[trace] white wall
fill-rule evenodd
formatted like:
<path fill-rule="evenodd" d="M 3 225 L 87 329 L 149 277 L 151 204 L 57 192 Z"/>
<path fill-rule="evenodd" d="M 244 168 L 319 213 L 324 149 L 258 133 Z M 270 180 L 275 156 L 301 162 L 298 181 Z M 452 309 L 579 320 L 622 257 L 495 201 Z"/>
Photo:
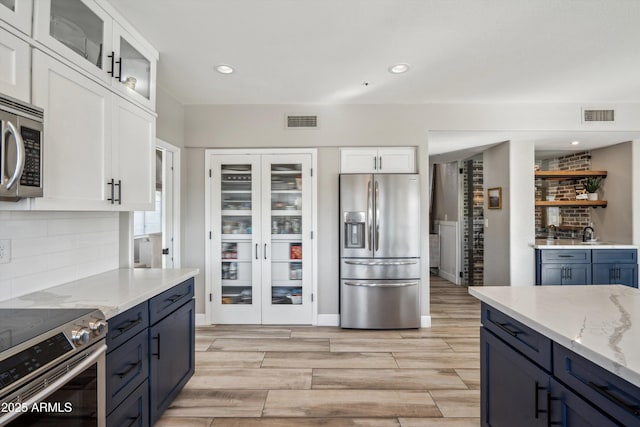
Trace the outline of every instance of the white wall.
<path fill-rule="evenodd" d="M 484 241 L 484 275 L 483 282 L 485 286 L 510 285 L 510 241 L 509 237 L 510 229 L 510 203 L 509 190 L 510 186 L 509 175 L 510 144 L 506 142 L 489 149 L 483 153 L 484 189 L 484 216 L 485 220 Z M 502 187 L 502 209 L 487 209 L 488 204 L 487 189 Z M 533 257 L 529 262 L 533 265 Z"/>
<path fill-rule="evenodd" d="M 432 220 L 449 221 L 458 221 L 460 193 L 459 167 L 458 162 L 450 162 L 443 164 L 436 164 L 432 165 L 435 171 L 434 194 L 433 198 L 432 215 Z"/>
<path fill-rule="evenodd" d="M 509 177 L 506 190 L 509 213 L 509 280 L 508 284 L 512 286 L 535 286 L 535 255 L 534 248 L 530 245 L 534 242 L 535 232 L 535 182 L 534 177 L 535 149 L 534 142 L 529 140 L 508 141 L 509 151 Z"/>
<path fill-rule="evenodd" d="M 607 176 L 598 192 L 601 199 L 607 200 L 608 204 L 606 208 L 596 208 L 592 210 L 591 216 L 596 236 L 599 240 L 621 243 L 632 243 L 632 207 L 633 199 L 631 190 L 632 186 L 632 142 L 627 142 L 600 149 L 591 151 L 591 169 L 596 170 L 607 170 Z"/>
<path fill-rule="evenodd" d="M 117 268 L 119 264 L 119 221 L 117 212 L 0 212 L 0 238 L 11 240 L 11 261 L 7 264 L 0 264 L 0 300 L 8 299 Z"/>

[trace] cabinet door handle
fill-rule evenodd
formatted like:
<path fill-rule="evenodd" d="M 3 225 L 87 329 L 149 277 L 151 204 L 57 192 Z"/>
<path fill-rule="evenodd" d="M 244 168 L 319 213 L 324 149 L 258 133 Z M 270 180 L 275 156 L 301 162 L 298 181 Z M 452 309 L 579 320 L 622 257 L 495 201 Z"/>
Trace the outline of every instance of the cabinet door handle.
<path fill-rule="evenodd" d="M 374 156 L 374 170 L 377 170 L 377 156 Z"/>
<path fill-rule="evenodd" d="M 566 279 L 565 267 L 561 267 L 561 280 Z"/>
<path fill-rule="evenodd" d="M 594 383 L 590 381 L 586 384 L 603 397 L 610 401 L 619 406 L 636 417 L 640 416 L 640 407 L 626 403 L 616 396 L 609 391 L 607 386 L 601 386 Z"/>
<path fill-rule="evenodd" d="M 117 64 L 118 64 L 119 74 L 118 76 L 113 76 L 120 82 L 122 82 L 122 58 L 121 58 L 114 62 Z"/>
<path fill-rule="evenodd" d="M 116 375 L 121 379 L 125 377 L 140 366 L 142 362 L 139 360 L 138 362 L 134 363 L 130 363 L 128 368 L 124 371 L 119 373 L 114 374 Z"/>
<path fill-rule="evenodd" d="M 257 261 L 259 257 L 258 252 L 259 244 L 256 243 L 255 246 L 255 258 Z"/>
<path fill-rule="evenodd" d="M 157 356 L 157 359 L 160 360 L 160 353 L 161 345 L 160 334 L 158 333 L 157 337 L 152 337 L 153 340 L 157 340 L 157 351 L 156 353 L 152 353 L 152 356 Z"/>
<path fill-rule="evenodd" d="M 116 328 L 120 334 L 122 334 L 126 332 L 142 322 L 142 319 L 139 317 L 138 319 L 134 320 L 131 321 L 124 326 Z"/>
<path fill-rule="evenodd" d="M 264 258 L 266 261 L 267 257 L 267 245 L 265 242 L 264 247 Z"/>
<path fill-rule="evenodd" d="M 518 334 L 522 332 L 520 331 L 515 331 L 507 327 L 508 324 L 506 323 L 502 323 L 494 321 L 492 321 L 493 323 L 501 329 L 503 330 L 513 337 L 517 337 Z"/>
<path fill-rule="evenodd" d="M 379 170 L 382 170 L 382 156 L 379 156 Z"/>
<path fill-rule="evenodd" d="M 111 181 L 106 183 L 111 187 L 110 194 L 111 192 L 111 194 L 110 198 L 106 199 L 112 203 L 110 204 L 114 204 L 114 190 L 115 192 L 114 185 L 114 179 L 111 179 Z"/>
<path fill-rule="evenodd" d="M 539 409 L 539 390 L 543 390 L 547 389 L 544 387 L 540 387 L 538 381 L 536 381 L 535 384 L 535 395 L 534 400 L 535 418 L 537 419 L 539 418 L 538 414 L 540 413 L 544 413 L 548 412 L 548 408 L 547 406 L 547 411 Z"/>
<path fill-rule="evenodd" d="M 114 75 L 114 53 L 113 51 L 106 57 L 110 58 L 110 60 L 111 66 L 109 71 L 106 72 L 113 77 Z"/>
<path fill-rule="evenodd" d="M 122 187 L 121 180 L 118 180 L 117 184 L 114 184 L 114 188 L 116 185 L 118 188 L 118 198 L 113 202 L 118 202 L 119 205 L 123 204 L 122 203 Z"/>

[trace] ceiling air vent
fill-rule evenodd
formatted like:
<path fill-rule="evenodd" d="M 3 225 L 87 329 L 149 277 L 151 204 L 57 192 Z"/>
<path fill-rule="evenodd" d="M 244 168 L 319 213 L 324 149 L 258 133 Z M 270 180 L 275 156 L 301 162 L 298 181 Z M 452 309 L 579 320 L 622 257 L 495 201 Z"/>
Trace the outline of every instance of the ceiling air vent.
<path fill-rule="evenodd" d="M 583 122 L 587 123 L 592 122 L 615 122 L 614 113 L 614 109 L 583 109 Z"/>
<path fill-rule="evenodd" d="M 286 115 L 286 129 L 313 129 L 318 128 L 318 115 Z"/>

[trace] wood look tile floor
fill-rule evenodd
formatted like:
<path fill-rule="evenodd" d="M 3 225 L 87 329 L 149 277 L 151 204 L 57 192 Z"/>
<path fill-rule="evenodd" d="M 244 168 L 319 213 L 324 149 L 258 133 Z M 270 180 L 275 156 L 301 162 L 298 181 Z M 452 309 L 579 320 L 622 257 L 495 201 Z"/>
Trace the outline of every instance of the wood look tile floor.
<path fill-rule="evenodd" d="M 375 331 L 345 330 L 335 327 L 232 325 L 214 325 L 196 328 L 196 369 L 193 377 L 156 425 L 160 427 L 309 427 L 313 426 L 336 427 L 348 426 L 359 427 L 476 427 L 480 425 L 480 366 L 479 347 L 480 303 L 468 294 L 466 287 L 454 285 L 437 277 L 431 276 L 431 305 L 432 327 L 414 330 Z"/>

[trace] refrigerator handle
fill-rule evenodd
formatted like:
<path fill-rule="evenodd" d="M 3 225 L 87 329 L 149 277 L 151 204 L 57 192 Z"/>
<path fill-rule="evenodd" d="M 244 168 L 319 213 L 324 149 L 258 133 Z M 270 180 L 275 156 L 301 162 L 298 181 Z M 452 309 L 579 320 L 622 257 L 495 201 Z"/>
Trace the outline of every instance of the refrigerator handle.
<path fill-rule="evenodd" d="M 379 239 L 380 241 L 379 226 L 380 212 L 378 202 L 379 204 L 379 185 L 377 179 L 375 182 L 374 206 L 375 204 L 375 251 L 379 251 Z"/>
<path fill-rule="evenodd" d="M 16 148 L 16 167 L 14 172 L 7 182 L 5 187 L 8 191 L 14 184 L 21 176 L 24 168 L 25 158 L 25 150 L 24 143 L 20 134 L 17 130 L 15 126 L 9 121 L 6 122 L 8 128 L 5 134 L 13 134 L 15 142 Z"/>
<path fill-rule="evenodd" d="M 367 192 L 367 212 L 368 234 L 368 248 L 370 252 L 372 250 L 373 232 L 373 225 L 372 227 L 373 219 L 372 194 L 372 190 L 371 181 L 369 180 L 367 184 L 368 187 Z"/>

